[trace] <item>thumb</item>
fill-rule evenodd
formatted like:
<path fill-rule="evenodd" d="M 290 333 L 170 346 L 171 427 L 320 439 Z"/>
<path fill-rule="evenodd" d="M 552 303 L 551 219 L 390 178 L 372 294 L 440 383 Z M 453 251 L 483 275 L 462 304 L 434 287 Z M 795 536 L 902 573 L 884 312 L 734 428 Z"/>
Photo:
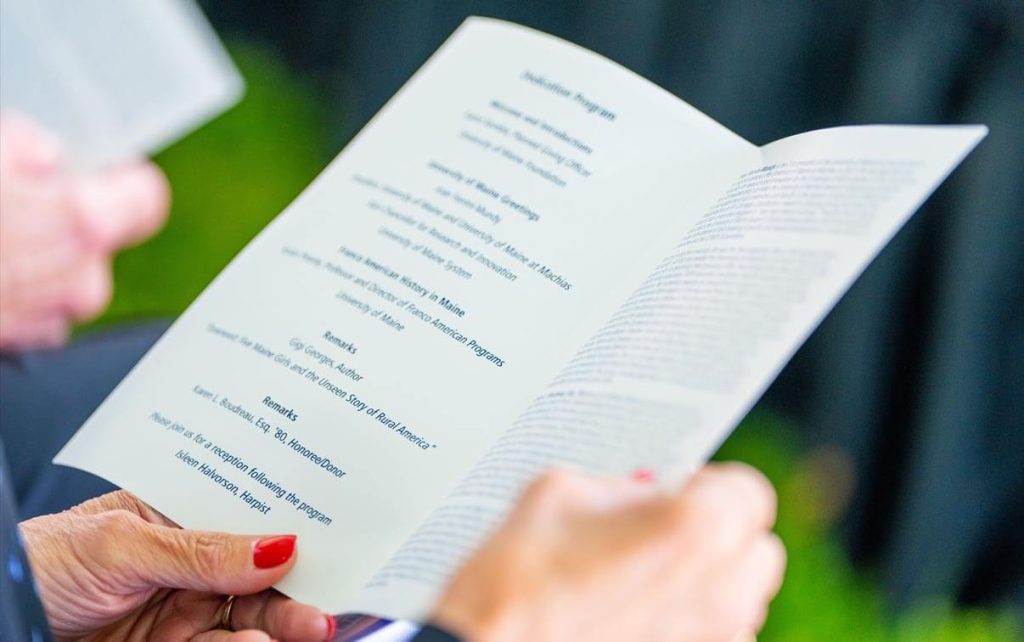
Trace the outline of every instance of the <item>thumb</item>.
<path fill-rule="evenodd" d="M 143 536 L 137 540 L 142 550 L 136 552 L 140 555 L 130 567 L 136 579 L 150 587 L 172 588 L 241 595 L 252 594 L 268 588 L 283 578 L 294 566 L 297 556 L 295 535 L 255 536 L 188 530 L 143 523 Z"/>

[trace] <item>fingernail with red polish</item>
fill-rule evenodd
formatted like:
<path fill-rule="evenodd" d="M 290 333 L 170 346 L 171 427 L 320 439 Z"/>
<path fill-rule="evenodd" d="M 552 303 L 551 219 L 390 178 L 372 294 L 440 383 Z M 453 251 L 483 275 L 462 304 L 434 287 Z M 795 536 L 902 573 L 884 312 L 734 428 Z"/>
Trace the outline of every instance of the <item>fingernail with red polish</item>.
<path fill-rule="evenodd" d="M 255 566 L 260 569 L 267 569 L 276 567 L 288 561 L 294 555 L 296 539 L 296 535 L 284 535 L 260 540 L 254 545 L 253 560 Z"/>
<path fill-rule="evenodd" d="M 327 622 L 327 631 L 326 635 L 324 639 L 328 642 L 334 638 L 337 628 L 337 623 L 334 617 L 325 614 L 325 618 Z"/>
<path fill-rule="evenodd" d="M 639 469 L 634 471 L 631 478 L 635 481 L 643 483 L 648 483 L 653 481 L 655 477 L 654 472 L 648 469 Z"/>

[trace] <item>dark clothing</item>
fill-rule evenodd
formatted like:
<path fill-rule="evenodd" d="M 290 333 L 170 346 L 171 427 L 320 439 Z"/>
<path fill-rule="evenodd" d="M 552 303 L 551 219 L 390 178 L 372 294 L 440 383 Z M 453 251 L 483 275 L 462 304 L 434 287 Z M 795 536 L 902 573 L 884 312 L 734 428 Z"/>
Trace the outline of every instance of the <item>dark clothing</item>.
<path fill-rule="evenodd" d="M 99 332 L 82 338 L 59 350 L 32 351 L 0 357 L 0 437 L 6 445 L 11 478 L 22 519 L 59 512 L 91 498 L 115 489 L 111 484 L 88 473 L 50 463 L 55 455 L 163 332 L 167 326 L 165 322 L 127 327 L 113 332 Z"/>
<path fill-rule="evenodd" d="M 421 631 L 411 642 L 459 642 L 459 639 L 447 632 L 433 626 L 427 625 Z"/>
<path fill-rule="evenodd" d="M 132 327 L 112 333 L 98 333 L 58 350 L 31 351 L 15 355 L 0 355 L 0 532 L 4 568 L 0 582 L 0 640 L 15 642 L 40 642 L 51 639 L 44 612 L 35 592 L 30 569 L 21 546 L 17 522 L 34 516 L 59 512 L 98 495 L 115 490 L 111 484 L 88 473 L 52 464 L 51 459 L 167 327 L 165 323 Z"/>
<path fill-rule="evenodd" d="M 16 504 L 7 470 L 3 444 L 0 440 L 0 559 L 4 567 L 0 575 L 0 640 L 12 642 L 43 642 L 51 639 L 44 612 L 37 598 L 30 566 L 25 556 L 17 527 L 18 522 Z"/>

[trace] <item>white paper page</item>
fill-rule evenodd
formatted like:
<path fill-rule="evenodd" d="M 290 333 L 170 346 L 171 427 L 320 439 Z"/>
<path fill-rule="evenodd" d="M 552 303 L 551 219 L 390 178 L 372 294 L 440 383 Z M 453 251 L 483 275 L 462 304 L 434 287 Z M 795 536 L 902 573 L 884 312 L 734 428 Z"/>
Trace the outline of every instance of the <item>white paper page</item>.
<path fill-rule="evenodd" d="M 295 597 L 334 612 L 347 611 L 359 589 L 454 486 L 497 435 L 503 432 L 740 170 L 753 165 L 758 149 L 651 84 L 608 61 L 551 37 L 500 22 L 478 19 L 468 21 L 301 197 L 231 264 L 152 350 L 55 459 L 98 474 L 135 493 L 185 527 L 256 533 L 299 533 L 299 564 L 278 588 Z M 396 605 L 383 616 L 410 616 L 412 605 Z"/>
<path fill-rule="evenodd" d="M 985 135 L 985 127 L 869 127 L 836 128 L 800 135 L 764 147 L 761 163 L 742 175 L 687 234 L 545 391 L 495 444 L 457 488 L 374 578 L 357 605 L 364 612 L 390 611 L 411 603 L 426 609 L 455 568 L 504 515 L 525 484 L 547 468 L 566 465 L 621 476 L 639 467 L 652 468 L 665 484 L 675 484 L 711 455 L 858 275 L 941 181 Z"/>
<path fill-rule="evenodd" d="M 94 167 L 155 153 L 237 101 L 243 90 L 243 82 L 202 14 L 191 0 L 74 0 L 0 0 L 0 107 L 25 112 L 61 137 L 67 146 L 76 166 Z"/>

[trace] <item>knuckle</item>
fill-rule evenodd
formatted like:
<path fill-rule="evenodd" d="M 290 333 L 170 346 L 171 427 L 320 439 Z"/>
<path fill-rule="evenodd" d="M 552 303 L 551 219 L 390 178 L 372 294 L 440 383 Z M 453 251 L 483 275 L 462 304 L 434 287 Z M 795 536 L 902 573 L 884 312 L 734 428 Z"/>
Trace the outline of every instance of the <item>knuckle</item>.
<path fill-rule="evenodd" d="M 727 462 L 720 465 L 723 472 L 731 477 L 734 483 L 744 488 L 749 495 L 764 503 L 774 505 L 776 501 L 776 491 L 770 480 L 757 468 L 741 462 Z"/>
<path fill-rule="evenodd" d="M 137 496 L 125 490 L 117 490 L 90 501 L 98 501 L 109 510 L 112 509 L 122 509 L 136 516 L 143 521 L 149 521 L 145 518 L 149 512 L 148 506 L 141 501 Z"/>
<path fill-rule="evenodd" d="M 164 223 L 169 213 L 170 197 L 170 187 L 166 177 L 158 167 L 149 161 L 122 168 L 120 176 L 121 216 L 117 217 L 115 226 L 117 233 L 113 236 L 119 244 L 136 242 L 156 232 Z"/>
<path fill-rule="evenodd" d="M 688 506 L 692 512 L 696 514 L 695 518 L 710 528 L 717 529 L 731 526 L 738 521 L 739 511 L 726 489 L 719 483 L 713 482 L 696 487 L 689 499 Z"/>
<path fill-rule="evenodd" d="M 156 165 L 150 163 L 146 166 L 151 178 L 145 205 L 142 209 L 150 226 L 149 229 L 154 232 L 166 222 L 170 209 L 171 190 L 169 182 L 166 176 Z"/>
<path fill-rule="evenodd" d="M 773 533 L 765 537 L 764 542 L 765 554 L 765 563 L 768 569 L 766 581 L 767 585 L 766 590 L 772 596 L 778 593 L 781 587 L 787 564 L 787 554 L 785 546 L 781 539 Z"/>
<path fill-rule="evenodd" d="M 753 476 L 758 477 L 763 475 L 758 469 L 742 461 L 731 460 L 725 461 L 717 462 L 708 466 L 707 468 L 722 474 L 745 476 Z"/>
<path fill-rule="evenodd" d="M 101 513 L 97 516 L 98 526 L 98 530 L 113 538 L 123 537 L 132 534 L 138 530 L 140 520 L 137 516 L 126 510 L 122 509 L 117 509 Z"/>
<path fill-rule="evenodd" d="M 126 491 L 122 490 L 116 490 L 85 501 L 69 509 L 68 513 L 73 513 L 89 515 L 98 514 L 103 514 L 123 509 L 133 512 L 130 498 L 135 497 Z"/>
<path fill-rule="evenodd" d="M 767 528 L 774 523 L 777 507 L 777 499 L 774 487 L 765 475 L 749 465 L 738 462 L 727 462 L 708 467 L 705 476 L 697 486 L 698 489 L 711 490 L 718 496 L 714 500 L 729 508 L 736 519 L 746 520 L 760 528 Z"/>
<path fill-rule="evenodd" d="M 554 469 L 545 472 L 534 482 L 531 489 L 534 494 L 542 498 L 561 494 L 569 484 L 570 480 L 570 475 L 566 471 L 558 469 Z"/>
<path fill-rule="evenodd" d="M 770 533 L 765 536 L 766 545 L 769 550 L 769 557 L 779 566 L 785 566 L 787 558 L 787 552 L 785 544 L 781 538 L 776 533 Z"/>
<path fill-rule="evenodd" d="M 80 247 L 85 251 L 94 251 L 103 249 L 108 245 L 111 234 L 108 223 L 89 204 L 81 202 L 87 198 L 70 191 L 65 194 L 65 202 L 63 208 L 71 214 L 74 233 Z"/>
<path fill-rule="evenodd" d="M 689 544 L 717 557 L 735 551 L 749 535 L 749 531 L 736 506 L 729 501 L 728 495 L 716 487 L 711 485 L 692 494 L 683 502 L 677 502 L 672 515 L 673 527 L 689 540 Z"/>
<path fill-rule="evenodd" d="M 129 511 L 119 509 L 103 512 L 92 516 L 86 521 L 92 524 L 82 536 L 84 547 L 101 568 L 116 570 L 128 562 L 125 544 L 135 542 L 139 539 L 141 520 Z"/>
<path fill-rule="evenodd" d="M 558 510 L 564 507 L 565 500 L 573 486 L 573 475 L 565 470 L 552 469 L 544 473 L 531 482 L 523 494 L 517 509 L 518 514 L 528 519 L 546 519 L 550 514 L 552 510 Z"/>
<path fill-rule="evenodd" d="M 135 496 L 127 491 L 119 489 L 106 495 L 106 501 L 112 505 L 120 507 L 133 512 L 137 512 L 137 508 L 141 502 Z"/>
<path fill-rule="evenodd" d="M 222 574 L 229 564 L 230 558 L 230 553 L 229 549 L 220 538 L 210 533 L 193 533 L 188 540 L 189 556 L 197 572 L 204 577 L 215 577 Z"/>
<path fill-rule="evenodd" d="M 767 601 L 764 597 L 749 587 L 732 587 L 729 591 L 720 593 L 716 599 L 710 610 L 713 615 L 714 620 L 721 624 L 725 630 L 733 632 L 738 630 L 749 629 L 757 630 L 761 629 L 767 617 L 768 610 Z"/>

